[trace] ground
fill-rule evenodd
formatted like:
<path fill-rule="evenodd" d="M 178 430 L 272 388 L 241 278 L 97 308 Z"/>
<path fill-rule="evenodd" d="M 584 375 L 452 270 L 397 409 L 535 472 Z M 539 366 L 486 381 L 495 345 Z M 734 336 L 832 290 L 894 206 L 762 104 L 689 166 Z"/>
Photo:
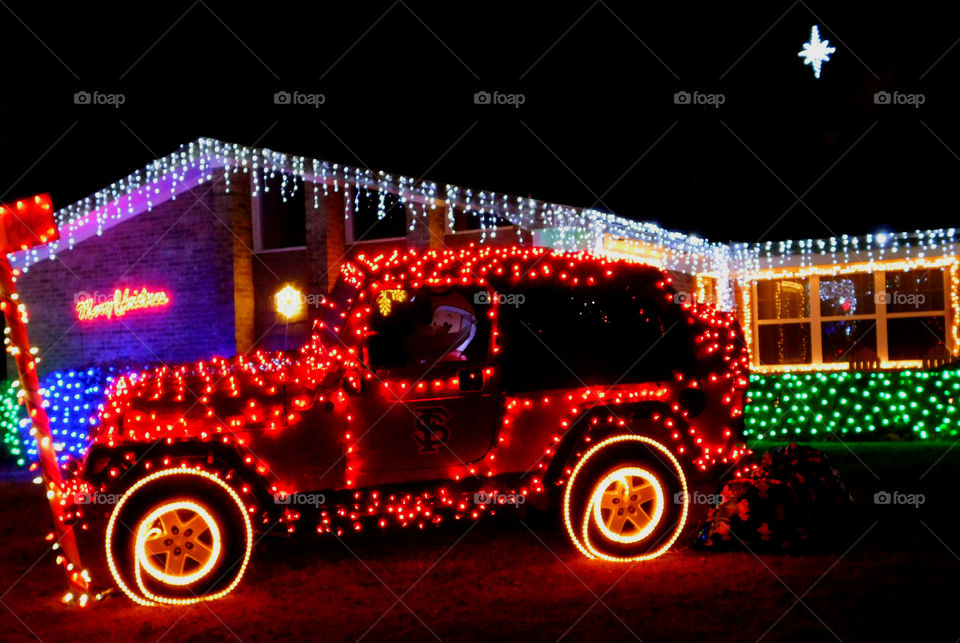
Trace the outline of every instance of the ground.
<path fill-rule="evenodd" d="M 125 640 L 359 640 L 595 640 L 823 640 L 958 639 L 960 629 L 951 588 L 960 569 L 960 535 L 956 530 L 956 478 L 960 470 L 960 449 L 948 444 L 868 444 L 824 446 L 859 503 L 853 526 L 827 551 L 799 554 L 707 553 L 684 547 L 645 564 L 614 565 L 584 560 L 566 541 L 554 519 L 540 515 L 499 517 L 490 522 L 459 524 L 417 533 L 397 532 L 300 544 L 276 538 L 262 542 L 242 586 L 223 601 L 181 608 L 143 608 L 119 596 L 81 610 L 57 604 L 65 582 L 42 541 L 51 519 L 40 492 L 25 473 L 8 466 L 0 477 L 0 539 L 3 559 L 0 575 L 0 639 L 62 641 L 98 637 Z M 925 494 L 920 507 L 874 504 L 877 491 Z"/>

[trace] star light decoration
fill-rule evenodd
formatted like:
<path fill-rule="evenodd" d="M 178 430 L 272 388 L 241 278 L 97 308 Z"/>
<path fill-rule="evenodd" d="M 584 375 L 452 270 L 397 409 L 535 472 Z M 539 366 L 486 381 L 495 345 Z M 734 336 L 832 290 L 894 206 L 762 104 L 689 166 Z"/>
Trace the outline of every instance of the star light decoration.
<path fill-rule="evenodd" d="M 303 307 L 303 296 L 300 291 L 288 284 L 282 289 L 275 294 L 275 298 L 276 310 L 288 320 L 299 315 L 302 311 Z"/>
<path fill-rule="evenodd" d="M 805 58 L 804 63 L 812 66 L 815 78 L 820 79 L 822 63 L 830 60 L 830 55 L 836 51 L 836 48 L 829 46 L 829 40 L 820 40 L 818 26 L 814 25 L 811 29 L 810 41 L 803 44 L 803 50 L 798 52 L 798 56 Z"/>

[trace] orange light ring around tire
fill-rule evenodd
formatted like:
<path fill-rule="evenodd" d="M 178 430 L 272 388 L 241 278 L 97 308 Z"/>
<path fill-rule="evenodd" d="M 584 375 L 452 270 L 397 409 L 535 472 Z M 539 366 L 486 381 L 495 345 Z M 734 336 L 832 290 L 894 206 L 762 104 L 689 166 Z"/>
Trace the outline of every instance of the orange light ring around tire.
<path fill-rule="evenodd" d="M 689 498 L 688 489 L 684 473 L 677 459 L 664 445 L 646 436 L 628 435 L 621 435 L 608 438 L 593 446 L 578 462 L 566 483 L 563 502 L 563 515 L 565 527 L 573 544 L 588 558 L 598 558 L 612 562 L 638 562 L 658 557 L 667 551 L 679 537 L 687 518 Z M 597 451 L 609 445 L 626 441 L 635 441 L 647 444 L 661 452 L 673 465 L 681 483 L 683 504 L 680 520 L 670 539 L 654 552 L 637 556 L 625 557 L 609 556 L 598 551 L 589 541 L 589 521 L 592 515 L 592 506 L 587 507 L 581 529 L 584 541 L 581 541 L 571 519 L 571 493 L 577 476 L 582 468 Z"/>
<path fill-rule="evenodd" d="M 216 563 L 222 549 L 222 543 L 219 528 L 210 513 L 202 506 L 192 501 L 176 501 L 166 503 L 157 508 L 141 521 L 135 533 L 135 551 L 138 562 L 153 578 L 167 584 L 177 586 L 187 586 L 206 576 Z M 146 551 L 146 542 L 151 530 L 151 526 L 161 514 L 186 508 L 202 517 L 210 531 L 213 545 L 213 551 L 206 562 L 197 569 L 189 574 L 182 576 L 168 574 L 158 569 L 152 564 Z"/>
<path fill-rule="evenodd" d="M 634 543 L 644 539 L 654 530 L 663 514 L 665 501 L 661 485 L 654 475 L 647 470 L 637 467 L 625 467 L 612 472 L 598 484 L 591 495 L 590 505 L 596 525 L 606 537 L 616 542 L 627 544 Z M 638 477 L 642 478 L 653 486 L 655 495 L 655 507 L 654 514 L 647 525 L 636 533 L 626 537 L 621 534 L 616 534 L 607 527 L 601 516 L 601 502 L 604 494 L 608 487 L 618 479 L 624 478 L 624 484 L 629 486 L 626 481 L 626 477 Z"/>
<path fill-rule="evenodd" d="M 253 529 L 242 500 L 236 492 L 220 478 L 208 472 L 183 467 L 159 471 L 143 478 L 125 492 L 111 514 L 106 531 L 105 544 L 108 566 L 116 584 L 129 598 L 140 605 L 151 606 L 159 603 L 171 605 L 186 605 L 204 601 L 215 600 L 226 595 L 238 585 L 244 574 L 249 562 L 253 546 Z M 243 519 L 246 537 L 246 547 L 240 569 L 233 581 L 224 589 L 214 594 L 184 598 L 173 598 L 158 596 L 146 590 L 142 583 L 139 561 L 135 558 L 134 571 L 139 589 L 143 592 L 143 596 L 138 595 L 129 588 L 120 576 L 112 550 L 112 534 L 120 511 L 135 491 L 156 479 L 173 475 L 193 475 L 202 477 L 213 482 L 225 490 L 235 503 Z"/>

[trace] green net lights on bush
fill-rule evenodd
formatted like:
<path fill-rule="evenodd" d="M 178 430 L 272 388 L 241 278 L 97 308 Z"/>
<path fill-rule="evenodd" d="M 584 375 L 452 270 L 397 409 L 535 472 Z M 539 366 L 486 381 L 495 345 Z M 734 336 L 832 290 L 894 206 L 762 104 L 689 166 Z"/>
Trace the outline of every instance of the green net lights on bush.
<path fill-rule="evenodd" d="M 828 439 L 835 436 L 845 439 L 880 439 L 891 435 L 906 439 L 934 439 L 958 436 L 958 415 L 955 402 L 960 393 L 960 369 L 938 371 L 830 372 L 797 374 L 751 375 L 746 411 L 744 437 L 753 439 L 786 440 Z"/>
<path fill-rule="evenodd" d="M 3 438 L 3 455 L 7 455 L 16 460 L 17 464 L 22 466 L 25 462 L 23 444 L 19 427 L 20 417 L 20 408 L 17 397 L 17 382 L 0 381 L 0 432 Z"/>

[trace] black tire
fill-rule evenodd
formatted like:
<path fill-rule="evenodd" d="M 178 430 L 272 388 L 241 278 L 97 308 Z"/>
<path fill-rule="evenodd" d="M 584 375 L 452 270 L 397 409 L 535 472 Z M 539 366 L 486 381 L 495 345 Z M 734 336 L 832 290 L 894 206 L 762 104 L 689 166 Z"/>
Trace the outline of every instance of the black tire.
<path fill-rule="evenodd" d="M 240 497 L 223 481 L 211 474 L 193 469 L 166 469 L 147 476 L 135 484 L 123 495 L 110 516 L 105 544 L 108 565 L 118 587 L 133 600 L 142 604 L 184 604 L 220 598 L 236 587 L 245 572 L 253 546 L 252 527 Z"/>
<path fill-rule="evenodd" d="M 661 444 L 644 436 L 624 435 L 605 439 L 587 451 L 577 464 L 567 482 L 563 502 L 564 523 L 572 543 L 588 557 L 620 562 L 640 561 L 657 557 L 668 550 L 680 535 L 686 522 L 689 498 L 685 479 L 681 466 L 674 456 Z"/>

